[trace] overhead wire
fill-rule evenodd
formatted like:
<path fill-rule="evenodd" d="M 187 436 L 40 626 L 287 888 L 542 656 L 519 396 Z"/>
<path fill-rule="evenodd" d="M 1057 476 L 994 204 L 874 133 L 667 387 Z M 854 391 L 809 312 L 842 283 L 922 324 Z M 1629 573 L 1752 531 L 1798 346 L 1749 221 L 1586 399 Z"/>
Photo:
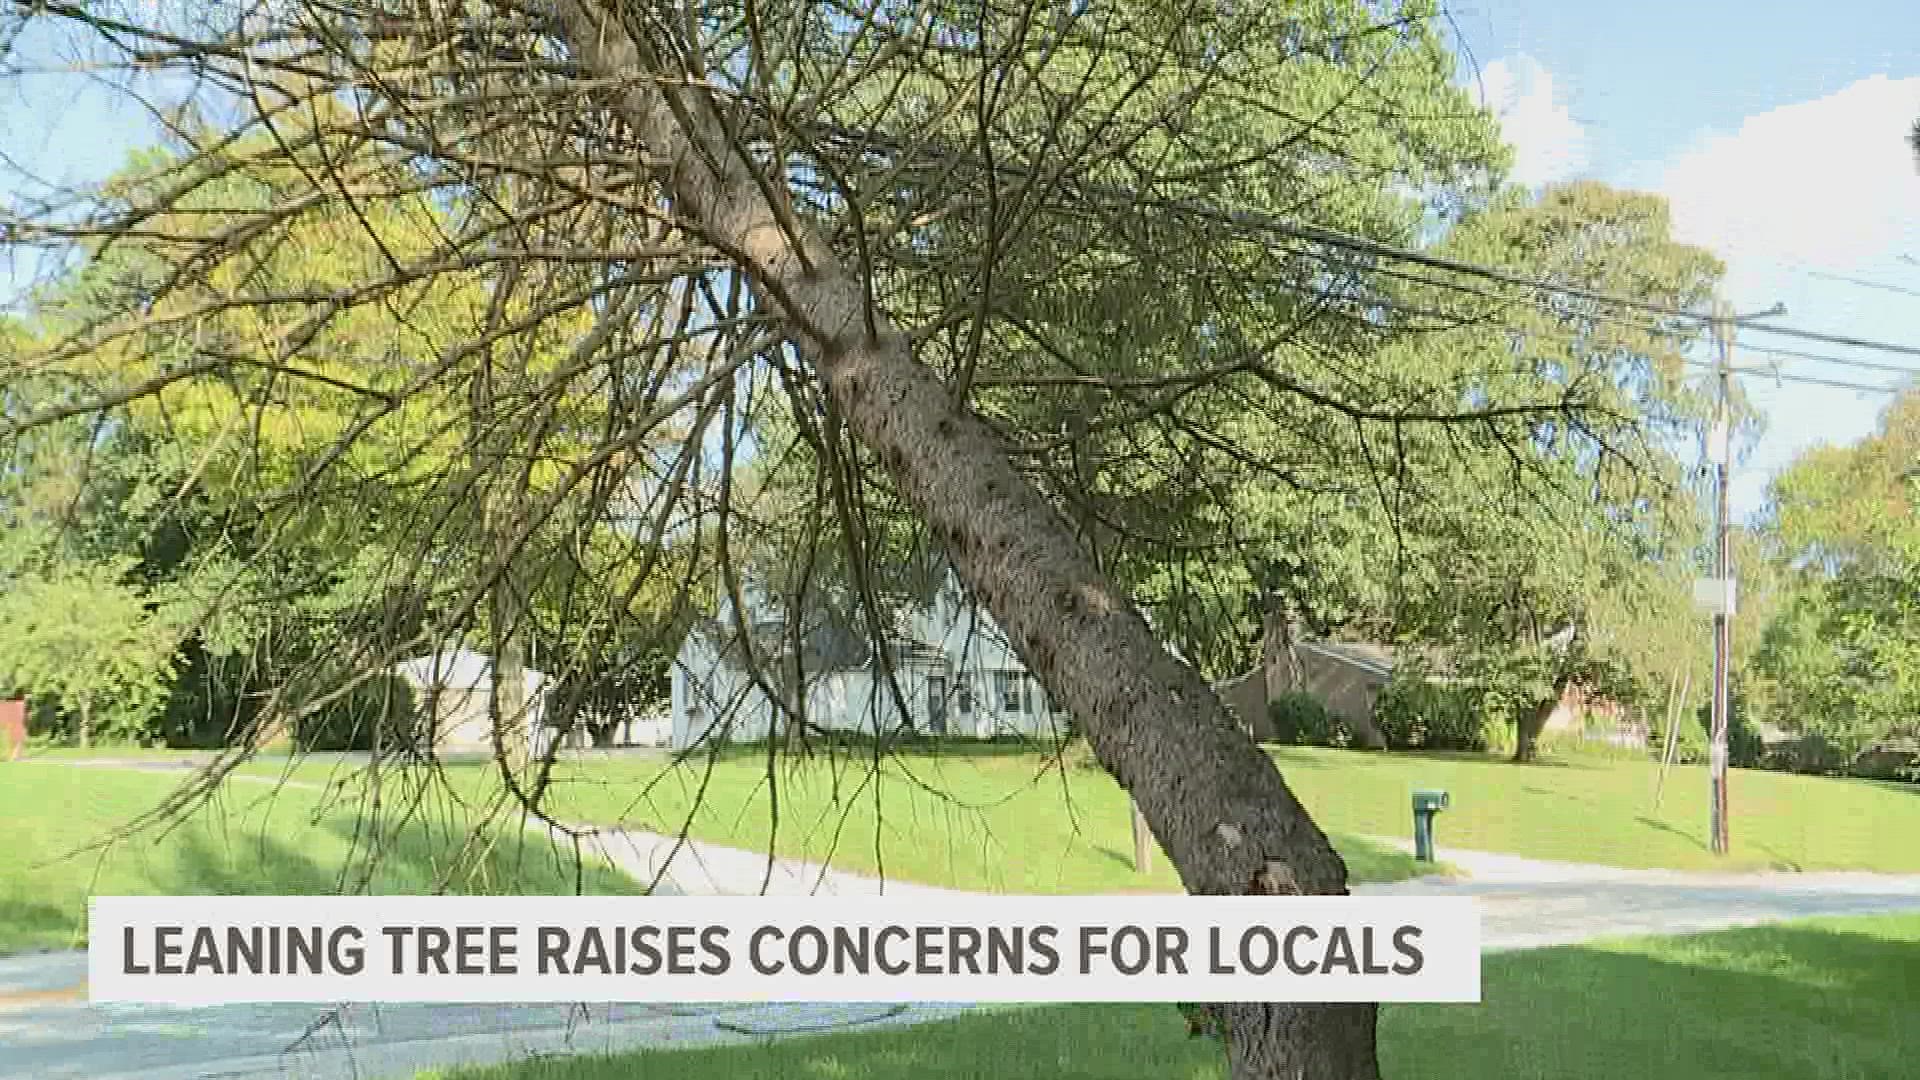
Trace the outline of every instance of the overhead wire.
<path fill-rule="evenodd" d="M 1825 271 L 1805 268 L 1800 271 L 1808 276 L 1853 285 L 1859 287 L 1911 296 L 1920 297 L 1920 289 L 1886 283 Z"/>
<path fill-rule="evenodd" d="M 1881 363 L 1769 346 L 1757 346 L 1746 343 L 1739 343 L 1747 351 L 1767 355 L 1871 371 L 1909 376 L 1920 376 L 1920 367 Z"/>
<path fill-rule="evenodd" d="M 1464 275 L 1519 288 L 1555 294 L 1640 313 L 1710 325 L 1717 319 L 1713 313 L 1689 310 L 1404 247 L 1331 228 L 1294 221 L 1260 211 L 1222 206 L 1201 198 L 1156 195 L 1149 192 L 1093 182 L 1057 179 L 1055 184 L 1080 196 L 1128 206 L 1147 206 L 1226 224 L 1243 232 L 1278 236 L 1371 257 Z M 948 165 L 964 164 L 1019 176 L 1028 170 L 1002 161 L 986 167 L 969 152 L 948 147 L 933 149 L 921 144 L 910 147 L 879 132 L 819 124 L 819 132 L 841 138 L 854 137 L 869 148 L 928 155 Z M 1920 359 L 1920 346 L 1742 319 L 1740 329 Z M 1434 286 L 1451 287 L 1446 283 L 1428 279 Z"/>

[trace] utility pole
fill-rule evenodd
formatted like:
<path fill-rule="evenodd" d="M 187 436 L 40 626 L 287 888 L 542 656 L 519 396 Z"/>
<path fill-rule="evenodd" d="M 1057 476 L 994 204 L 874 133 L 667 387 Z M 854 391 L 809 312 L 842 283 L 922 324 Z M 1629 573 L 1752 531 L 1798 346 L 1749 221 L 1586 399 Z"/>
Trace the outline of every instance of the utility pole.
<path fill-rule="evenodd" d="M 1729 488 L 1731 453 L 1731 388 L 1735 324 L 1786 313 L 1783 305 L 1776 303 L 1770 310 L 1736 318 L 1725 301 L 1716 301 L 1711 325 L 1716 344 L 1717 409 L 1710 449 L 1716 473 L 1716 548 L 1713 608 L 1715 650 L 1710 743 L 1711 804 L 1710 835 L 1712 853 L 1725 856 L 1730 849 L 1728 821 L 1728 727 L 1730 707 L 1731 620 L 1737 599 L 1731 563 Z"/>
<path fill-rule="evenodd" d="M 1729 704 L 1730 618 L 1731 614 L 1729 488 L 1731 434 L 1732 318 L 1727 304 L 1717 301 L 1713 325 L 1717 348 L 1717 381 L 1718 397 L 1713 444 L 1716 474 L 1716 587 L 1722 594 L 1714 613 L 1714 678 L 1712 694 L 1710 753 L 1711 793 L 1711 851 L 1718 856 L 1729 853 L 1727 813 L 1727 733 Z"/>

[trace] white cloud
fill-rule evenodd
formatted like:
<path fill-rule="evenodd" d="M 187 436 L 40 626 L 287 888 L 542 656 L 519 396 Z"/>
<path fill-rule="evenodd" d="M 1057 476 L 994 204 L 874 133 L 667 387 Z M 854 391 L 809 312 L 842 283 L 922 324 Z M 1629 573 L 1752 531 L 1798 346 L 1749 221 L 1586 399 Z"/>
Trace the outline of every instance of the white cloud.
<path fill-rule="evenodd" d="M 1718 251 L 1743 279 L 1762 272 L 1761 263 L 1840 269 L 1880 263 L 1899 252 L 1920 251 L 1920 175 L 1905 137 L 1920 114 L 1920 78 L 1894 80 L 1875 75 L 1826 97 L 1786 106 L 1747 118 L 1735 133 L 1709 133 L 1668 164 L 1655 186 L 1671 200 L 1677 237 Z"/>
<path fill-rule="evenodd" d="M 1675 237 L 1717 252 L 1729 266 L 1723 291 L 1737 311 L 1758 311 L 1781 301 L 1788 311 L 1781 324 L 1901 343 L 1916 339 L 1912 298 L 1820 277 L 1818 271 L 1920 288 L 1920 273 L 1901 256 L 1920 256 L 1920 175 L 1905 137 L 1920 114 L 1920 78 L 1897 80 L 1875 75 L 1820 99 L 1791 104 L 1748 117 L 1733 131 L 1706 132 L 1669 161 L 1634 169 L 1635 178 L 1669 198 Z M 1794 376 L 1870 385 L 1891 385 L 1893 376 L 1843 363 L 1849 359 L 1888 363 L 1887 356 L 1756 333 L 1743 333 L 1742 366 L 1777 364 L 1786 381 L 1750 376 L 1745 384 L 1767 416 L 1767 431 L 1735 481 L 1735 512 L 1757 508 L 1768 475 L 1817 443 L 1848 444 L 1872 430 L 1886 395 L 1791 381 Z M 1770 356 L 1758 351 L 1768 346 L 1810 352 L 1833 360 Z"/>
<path fill-rule="evenodd" d="M 1587 133 L 1558 96 L 1553 76 L 1534 58 L 1523 53 L 1494 60 L 1483 68 L 1474 93 L 1479 103 L 1491 109 L 1500 122 L 1507 141 L 1515 148 L 1515 159 L 1512 180 L 1530 187 L 1572 178 L 1588 165 Z"/>

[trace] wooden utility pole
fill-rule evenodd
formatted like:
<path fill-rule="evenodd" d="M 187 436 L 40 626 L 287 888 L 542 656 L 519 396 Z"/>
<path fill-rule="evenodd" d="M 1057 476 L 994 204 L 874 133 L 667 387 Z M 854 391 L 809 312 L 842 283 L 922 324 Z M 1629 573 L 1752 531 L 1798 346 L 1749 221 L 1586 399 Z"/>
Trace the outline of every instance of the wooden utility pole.
<path fill-rule="evenodd" d="M 1716 348 L 1717 408 L 1709 449 L 1716 475 L 1716 575 L 1711 584 L 1715 652 L 1710 749 L 1711 801 L 1710 841 L 1714 854 L 1725 855 L 1730 849 L 1728 821 L 1728 729 L 1730 706 L 1731 619 L 1737 602 L 1731 562 L 1729 491 L 1732 420 L 1731 387 L 1735 325 L 1755 319 L 1786 314 L 1786 308 L 1778 303 L 1766 311 L 1737 318 L 1725 302 L 1717 300 L 1711 321 Z"/>
<path fill-rule="evenodd" d="M 1727 793 L 1730 632 L 1731 617 L 1729 487 L 1731 434 L 1732 316 L 1725 302 L 1717 303 L 1713 325 L 1717 348 L 1718 401 L 1712 450 L 1715 458 L 1717 519 L 1716 532 L 1716 587 L 1722 595 L 1713 615 L 1715 648 L 1710 743 L 1711 805 L 1711 851 L 1718 856 L 1728 853 Z"/>

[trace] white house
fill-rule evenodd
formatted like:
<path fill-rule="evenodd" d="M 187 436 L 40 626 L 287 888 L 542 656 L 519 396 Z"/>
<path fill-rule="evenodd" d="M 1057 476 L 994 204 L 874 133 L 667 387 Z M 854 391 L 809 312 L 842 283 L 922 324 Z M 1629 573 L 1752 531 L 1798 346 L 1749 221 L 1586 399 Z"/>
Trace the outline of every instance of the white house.
<path fill-rule="evenodd" d="M 442 751 L 492 751 L 492 731 L 489 706 L 493 683 L 493 663 L 489 657 L 462 647 L 435 654 L 413 658 L 396 665 L 390 672 L 406 681 L 414 692 L 417 706 L 424 710 L 438 688 L 433 726 L 435 746 Z M 532 744 L 538 751 L 549 676 L 530 667 L 524 669 L 530 702 L 524 734 L 534 737 Z"/>
<path fill-rule="evenodd" d="M 1042 736 L 1065 732 L 1067 715 L 1054 707 L 988 614 L 970 602 L 950 571 L 929 608 L 903 613 L 890 640 L 896 697 L 867 635 L 818 612 L 805 619 L 801 650 L 806 722 L 814 728 L 868 733 L 897 732 L 905 725 L 922 734 L 977 738 L 1011 735 Z M 676 658 L 671 673 L 672 747 L 681 750 L 703 742 L 753 742 L 783 730 L 782 712 L 745 665 L 737 626 L 744 620 L 757 640 L 763 678 L 773 682 L 783 666 L 791 670 L 792 652 L 783 613 L 762 595 L 749 590 L 747 618 L 738 621 L 724 601 L 718 618 L 691 631 Z"/>

